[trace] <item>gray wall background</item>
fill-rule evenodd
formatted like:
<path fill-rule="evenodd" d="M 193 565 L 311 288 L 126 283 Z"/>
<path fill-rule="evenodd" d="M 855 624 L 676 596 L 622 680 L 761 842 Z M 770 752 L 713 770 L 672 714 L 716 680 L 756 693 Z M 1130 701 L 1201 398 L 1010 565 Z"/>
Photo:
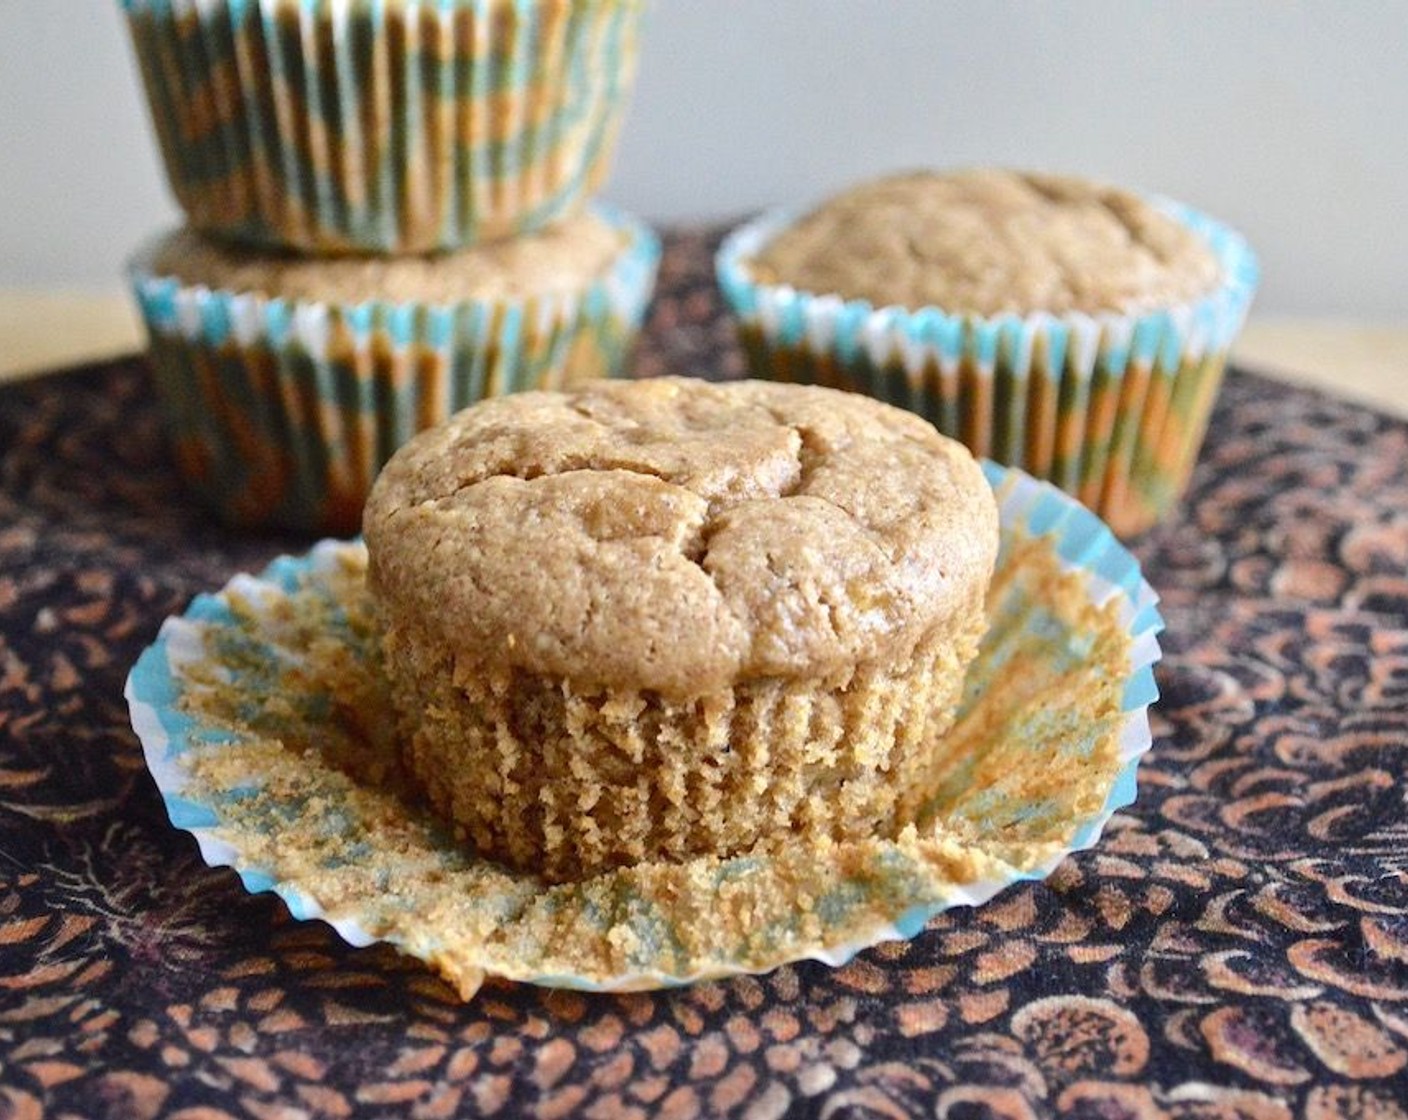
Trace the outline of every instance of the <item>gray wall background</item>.
<path fill-rule="evenodd" d="M 997 162 L 1087 173 L 1179 197 L 1241 227 L 1261 253 L 1265 277 L 1258 312 L 1408 322 L 1408 0 L 1076 0 L 1042 3 L 997 0 L 654 0 L 634 99 L 608 195 L 659 222 L 728 218 L 767 205 L 816 196 L 861 177 L 900 167 Z M 0 288 L 109 289 L 119 285 L 122 260 L 140 238 L 177 217 L 166 194 L 116 0 L 0 0 Z"/>

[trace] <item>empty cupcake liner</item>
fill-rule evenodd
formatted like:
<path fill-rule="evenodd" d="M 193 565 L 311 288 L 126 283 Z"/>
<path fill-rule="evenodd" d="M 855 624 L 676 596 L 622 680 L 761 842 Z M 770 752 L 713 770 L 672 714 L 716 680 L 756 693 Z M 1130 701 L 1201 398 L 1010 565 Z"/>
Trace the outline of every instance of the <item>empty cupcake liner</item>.
<path fill-rule="evenodd" d="M 150 252 L 139 253 L 131 267 L 131 282 L 149 333 L 155 382 L 180 472 L 198 495 L 224 519 L 237 525 L 270 525 L 337 534 L 357 532 L 363 502 L 380 467 L 408 437 L 486 396 L 540 388 L 559 388 L 588 378 L 620 374 L 651 295 L 661 248 L 651 230 L 624 214 L 598 206 L 593 211 L 624 234 L 628 242 L 606 274 L 581 290 L 546 292 L 527 299 L 475 299 L 446 304 L 375 299 L 353 304 L 289 300 L 182 283 L 151 271 Z"/>
<path fill-rule="evenodd" d="M 633 79 L 642 0 L 411 0 L 356 4 L 348 0 L 122 0 L 172 191 L 196 228 L 245 242 L 315 252 L 425 252 L 451 249 L 540 229 L 593 196 L 605 174 Z"/>
<path fill-rule="evenodd" d="M 352 945 L 386 941 L 436 967 L 468 999 L 487 975 L 594 992 L 646 989 L 769 969 L 806 958 L 838 965 L 876 942 L 916 937 L 931 916 L 954 905 L 979 905 L 1015 881 L 1045 877 L 1068 853 L 1093 845 L 1112 814 L 1135 799 L 1138 760 L 1152 745 L 1146 707 L 1157 697 L 1151 668 L 1159 657 L 1157 600 L 1135 561 L 1096 517 L 1047 484 L 991 464 L 985 468 L 1000 500 L 1002 539 L 989 636 L 969 677 L 953 758 L 925 816 L 898 835 L 758 856 L 623 869 L 581 883 L 552 886 L 475 858 L 397 787 L 385 702 L 360 543 L 323 542 L 305 557 L 279 559 L 259 577 L 240 576 L 167 622 L 133 669 L 125 687 L 133 724 L 173 824 L 193 834 L 208 864 L 235 868 L 249 890 L 277 892 L 296 919 L 325 919 Z"/>
<path fill-rule="evenodd" d="M 732 232 L 716 256 L 719 283 L 738 320 L 754 376 L 822 384 L 866 393 L 920 413 L 977 453 L 1051 481 L 1099 512 L 1120 535 L 1135 534 L 1156 522 L 1181 495 L 1199 449 L 1232 343 L 1245 319 L 1258 280 L 1257 260 L 1242 236 L 1195 210 L 1164 198 L 1148 201 L 1207 240 L 1222 267 L 1222 285 L 1201 300 L 1137 315 L 1071 313 L 986 316 L 948 314 L 939 308 L 874 308 L 869 302 L 756 282 L 748 262 L 799 215 L 788 210 L 768 214 Z"/>

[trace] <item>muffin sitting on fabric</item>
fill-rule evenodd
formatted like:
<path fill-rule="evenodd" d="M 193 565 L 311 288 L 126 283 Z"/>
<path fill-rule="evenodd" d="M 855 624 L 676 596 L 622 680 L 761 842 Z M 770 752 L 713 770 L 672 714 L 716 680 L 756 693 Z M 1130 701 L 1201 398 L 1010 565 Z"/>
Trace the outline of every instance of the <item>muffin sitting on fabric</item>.
<path fill-rule="evenodd" d="M 404 759 L 437 810 L 482 854 L 559 881 L 651 859 L 677 861 L 782 846 L 799 836 L 845 839 L 898 827 L 913 816 L 932 787 L 933 744 L 951 721 L 984 626 L 984 599 L 997 553 L 997 514 L 992 494 L 971 454 L 912 414 L 862 397 L 797 386 L 663 379 L 594 385 L 575 393 L 529 393 L 480 404 L 414 439 L 393 457 L 375 484 L 364 517 L 371 587 L 384 627 L 383 652 L 402 720 Z"/>
<path fill-rule="evenodd" d="M 483 397 L 528 389 L 557 388 L 621 371 L 653 288 L 660 243 L 648 228 L 626 215 L 599 205 L 534 234 L 432 257 L 315 258 L 243 248 L 184 229 L 154 240 L 132 262 L 131 280 L 149 331 L 154 378 L 180 470 L 192 489 L 226 520 L 237 525 L 272 525 L 344 535 L 356 532 L 372 479 L 394 450 L 409 437 Z"/>
<path fill-rule="evenodd" d="M 754 375 L 862 391 L 918 411 L 975 452 L 1053 481 L 1099 512 L 1117 532 L 1134 533 L 1151 525 L 1181 493 L 1197 452 L 1232 340 L 1243 322 L 1256 280 L 1256 261 L 1240 236 L 1186 207 L 1084 179 L 995 169 L 894 175 L 852 188 L 797 219 L 785 213 L 767 216 L 731 234 L 718 255 L 719 282 L 738 317 Z"/>

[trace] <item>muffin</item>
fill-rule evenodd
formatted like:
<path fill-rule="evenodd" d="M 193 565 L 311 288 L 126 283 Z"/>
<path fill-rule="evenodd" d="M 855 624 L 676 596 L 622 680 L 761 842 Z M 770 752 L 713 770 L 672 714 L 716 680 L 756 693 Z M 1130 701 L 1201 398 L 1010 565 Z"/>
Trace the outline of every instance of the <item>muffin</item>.
<path fill-rule="evenodd" d="M 805 838 L 845 839 L 903 827 L 932 790 L 938 738 L 951 721 L 985 623 L 983 605 L 997 549 L 997 513 L 991 491 L 971 454 L 910 413 L 858 396 L 812 387 L 671 379 L 593 384 L 572 393 L 529 393 L 479 404 L 409 442 L 382 470 L 366 507 L 364 531 L 387 671 L 401 718 L 404 762 L 434 808 L 481 854 L 556 882 L 638 863 L 759 851 Z"/>
<path fill-rule="evenodd" d="M 1244 320 L 1258 274 L 1254 257 L 1239 235 L 1184 206 L 1083 179 L 994 169 L 915 173 L 878 179 L 846 191 L 797 220 L 777 213 L 745 226 L 727 239 L 717 259 L 721 286 L 736 314 L 754 375 L 862 391 L 919 412 L 978 453 L 1055 482 L 1101 514 L 1118 533 L 1133 534 L 1153 524 L 1180 496 L 1196 456 L 1232 341 Z"/>
<path fill-rule="evenodd" d="M 620 371 L 652 290 L 659 246 L 652 232 L 629 217 L 598 207 L 529 236 L 437 257 L 316 259 L 237 248 L 186 229 L 164 236 L 139 253 L 130 270 L 135 293 L 148 327 L 155 382 L 182 476 L 223 519 L 238 526 L 268 525 L 333 534 L 355 533 L 375 473 L 403 441 L 482 397 L 527 389 L 562 386 Z"/>
<path fill-rule="evenodd" d="M 386 0 L 374 4 L 311 0 L 122 0 L 170 184 L 194 228 L 245 242 L 322 253 L 417 253 L 449 250 L 538 230 L 580 207 L 604 178 L 634 74 L 638 25 L 644 0 Z"/>

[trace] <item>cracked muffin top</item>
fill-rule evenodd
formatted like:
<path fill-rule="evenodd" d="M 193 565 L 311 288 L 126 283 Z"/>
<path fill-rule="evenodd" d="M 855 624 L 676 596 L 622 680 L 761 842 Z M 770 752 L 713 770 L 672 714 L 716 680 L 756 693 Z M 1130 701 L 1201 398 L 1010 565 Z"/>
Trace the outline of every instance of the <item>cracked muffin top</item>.
<path fill-rule="evenodd" d="M 1127 315 L 1194 300 L 1216 289 L 1221 270 L 1210 246 L 1202 238 L 1137 195 L 1115 187 L 1077 178 L 997 169 L 976 169 L 945 173 L 917 171 L 862 184 L 826 202 L 772 239 L 749 265 L 757 280 L 815 293 L 869 301 L 873 306 L 936 307 L 953 314 L 1109 312 Z"/>
<path fill-rule="evenodd" d="M 966 622 L 980 605 L 995 561 L 998 528 L 994 498 L 972 455 L 917 416 L 866 397 L 815 387 L 755 382 L 716 385 L 685 377 L 636 382 L 601 382 L 573 393 L 533 392 L 487 400 L 413 439 L 394 455 L 377 480 L 363 515 L 371 588 L 392 627 L 412 628 L 464 665 L 527 669 L 584 684 L 697 696 L 754 678 L 807 676 L 843 683 L 861 665 L 904 661 L 918 642 Z"/>

